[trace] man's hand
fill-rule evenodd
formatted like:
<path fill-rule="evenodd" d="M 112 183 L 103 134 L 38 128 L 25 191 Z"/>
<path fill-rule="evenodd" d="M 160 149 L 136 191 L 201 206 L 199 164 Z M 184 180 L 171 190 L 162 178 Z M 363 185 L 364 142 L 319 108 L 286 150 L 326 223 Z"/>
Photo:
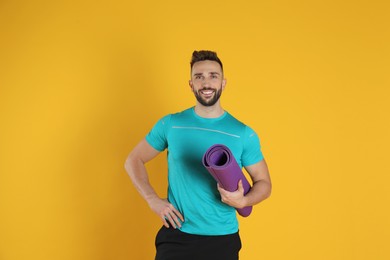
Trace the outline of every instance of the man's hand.
<path fill-rule="evenodd" d="M 244 208 L 246 205 L 246 200 L 244 194 L 244 190 L 242 182 L 242 180 L 241 179 L 238 183 L 238 188 L 236 191 L 230 192 L 224 189 L 218 184 L 217 188 L 221 196 L 221 201 L 235 208 Z"/>
<path fill-rule="evenodd" d="M 173 205 L 169 203 L 167 199 L 154 198 L 154 199 L 149 202 L 149 205 L 152 210 L 161 218 L 165 227 L 169 228 L 169 223 L 171 224 L 173 228 L 181 227 L 181 222 L 184 222 L 184 219 L 182 215 Z"/>

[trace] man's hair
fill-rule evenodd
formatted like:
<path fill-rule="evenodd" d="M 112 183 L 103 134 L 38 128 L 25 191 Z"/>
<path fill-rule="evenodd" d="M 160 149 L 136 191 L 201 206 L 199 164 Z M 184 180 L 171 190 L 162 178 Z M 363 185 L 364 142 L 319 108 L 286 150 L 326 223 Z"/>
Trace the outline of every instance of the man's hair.
<path fill-rule="evenodd" d="M 198 51 L 195 51 L 193 52 L 191 62 L 190 61 L 191 69 L 196 62 L 203 61 L 207 60 L 214 61 L 220 64 L 222 72 L 223 70 L 223 66 L 221 61 L 218 57 L 216 52 L 208 50 L 202 50 Z"/>

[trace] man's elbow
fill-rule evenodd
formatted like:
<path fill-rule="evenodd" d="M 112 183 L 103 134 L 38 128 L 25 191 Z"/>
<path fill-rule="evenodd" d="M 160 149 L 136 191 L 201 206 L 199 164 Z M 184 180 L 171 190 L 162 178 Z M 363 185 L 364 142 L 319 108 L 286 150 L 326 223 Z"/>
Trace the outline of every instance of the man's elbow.
<path fill-rule="evenodd" d="M 267 182 L 267 185 L 265 190 L 266 190 L 264 195 L 265 197 L 265 199 L 267 199 L 271 196 L 272 190 L 272 186 L 271 182 Z"/>
<path fill-rule="evenodd" d="M 132 170 L 137 163 L 138 159 L 133 152 L 131 152 L 126 159 L 124 165 L 124 167 L 128 174 L 131 174 Z"/>

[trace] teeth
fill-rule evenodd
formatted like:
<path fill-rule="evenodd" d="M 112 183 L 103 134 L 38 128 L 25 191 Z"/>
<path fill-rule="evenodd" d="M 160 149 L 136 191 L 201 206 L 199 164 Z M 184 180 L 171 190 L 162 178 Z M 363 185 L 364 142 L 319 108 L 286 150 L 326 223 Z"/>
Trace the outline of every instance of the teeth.
<path fill-rule="evenodd" d="M 214 92 L 212 91 L 202 91 L 202 93 L 208 95 L 208 94 L 212 94 Z"/>

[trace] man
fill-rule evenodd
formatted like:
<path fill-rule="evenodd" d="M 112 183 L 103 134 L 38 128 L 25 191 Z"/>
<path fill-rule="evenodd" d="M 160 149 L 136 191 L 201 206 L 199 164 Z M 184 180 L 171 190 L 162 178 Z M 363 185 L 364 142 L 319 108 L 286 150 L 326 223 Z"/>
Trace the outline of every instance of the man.
<path fill-rule="evenodd" d="M 189 82 L 190 87 L 196 98 L 196 105 L 179 113 L 167 115 L 158 121 L 149 133 L 132 151 L 126 161 L 125 167 L 135 186 L 154 212 L 161 218 L 163 225 L 156 237 L 156 260 L 171 259 L 228 260 L 238 259 L 241 243 L 238 231 L 238 224 L 235 208 L 241 208 L 254 205 L 269 197 L 271 192 L 271 182 L 266 163 L 261 152 L 259 140 L 255 132 L 249 127 L 240 122 L 222 108 L 220 101 L 220 97 L 226 85 L 222 63 L 215 52 L 209 51 L 193 51 L 191 63 L 191 78 Z M 202 164 L 202 157 L 206 150 L 214 144 L 223 144 L 229 147 L 238 163 L 242 167 L 249 173 L 253 184 L 251 189 L 245 196 L 242 182 L 237 183 L 238 190 L 231 192 L 227 191 L 218 185 Z M 168 149 L 168 199 L 163 199 L 158 196 L 148 180 L 148 175 L 144 164 L 166 149 Z"/>

